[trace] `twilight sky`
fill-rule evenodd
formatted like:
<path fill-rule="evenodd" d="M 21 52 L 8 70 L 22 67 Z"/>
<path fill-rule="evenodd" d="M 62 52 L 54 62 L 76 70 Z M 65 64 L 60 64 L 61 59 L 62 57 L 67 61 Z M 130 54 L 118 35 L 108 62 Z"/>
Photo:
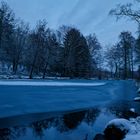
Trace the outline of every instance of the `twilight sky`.
<path fill-rule="evenodd" d="M 122 31 L 130 30 L 129 31 L 133 32 L 133 35 L 137 34 L 136 33 L 137 27 L 135 23 L 129 21 L 123 20 L 116 22 L 115 18 L 108 15 L 109 11 L 116 6 L 116 4 L 128 2 L 133 0 L 3 0 L 8 3 L 10 7 L 15 11 L 16 17 L 19 17 L 25 21 L 30 23 L 31 26 L 34 27 L 36 23 L 36 21 L 42 19 L 46 19 L 48 23 L 48 26 L 54 29 L 56 29 L 60 26 L 64 24 L 65 25 L 73 25 L 79 29 L 80 29 L 83 34 L 85 35 L 95 33 L 97 36 L 102 45 L 107 45 L 111 43 L 115 43 L 117 41 L 119 33 Z"/>

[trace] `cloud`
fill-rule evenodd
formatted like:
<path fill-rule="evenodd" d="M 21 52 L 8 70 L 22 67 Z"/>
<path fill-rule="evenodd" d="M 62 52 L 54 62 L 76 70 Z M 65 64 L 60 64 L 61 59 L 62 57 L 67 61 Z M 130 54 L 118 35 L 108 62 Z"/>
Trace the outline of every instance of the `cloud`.
<path fill-rule="evenodd" d="M 16 13 L 17 17 L 20 17 L 31 24 L 32 27 L 34 27 L 36 23 L 36 21 L 42 19 L 46 19 L 48 22 L 49 27 L 56 29 L 63 24 L 68 25 L 73 25 L 80 29 L 82 33 L 86 35 L 92 33 L 96 33 L 98 37 L 102 44 L 115 43 L 113 42 L 117 40 L 117 37 L 120 31 L 125 30 L 129 30 L 135 33 L 136 29 L 137 29 L 135 24 L 134 26 L 134 23 L 122 21 L 116 23 L 115 19 L 112 17 L 108 17 L 108 13 L 116 4 L 121 3 L 122 3 L 122 0 L 116 0 L 118 1 L 112 0 L 5 0 Z M 123 0 L 123 3 L 126 3 L 133 0 Z"/>

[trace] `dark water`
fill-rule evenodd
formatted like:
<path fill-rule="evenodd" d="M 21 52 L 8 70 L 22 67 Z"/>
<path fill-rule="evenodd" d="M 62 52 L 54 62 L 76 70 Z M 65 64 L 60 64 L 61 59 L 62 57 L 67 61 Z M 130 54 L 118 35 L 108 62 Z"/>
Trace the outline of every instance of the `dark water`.
<path fill-rule="evenodd" d="M 118 82 L 114 81 L 115 82 L 109 82 L 107 86 L 109 90 L 105 87 L 94 89 L 99 92 L 100 91 L 106 94 L 110 90 L 109 96 L 113 96 L 107 100 L 107 96 L 101 93 L 101 102 L 98 104 L 92 105 L 92 107 L 84 107 L 77 109 L 72 109 L 69 111 L 58 111 L 34 113 L 29 113 L 22 115 L 14 115 L 11 117 L 0 117 L 0 140 L 92 140 L 97 133 L 102 133 L 104 129 L 107 122 L 115 118 L 122 118 L 122 117 L 127 119 L 131 117 L 135 117 L 136 115 L 140 115 L 140 103 L 132 101 L 136 94 L 136 89 L 133 81 L 126 81 L 128 82 L 122 81 Z M 130 112 L 130 108 L 135 108 L 137 114 L 133 114 Z M 117 85 L 119 87 L 113 87 Z M 57 104 L 56 109 L 57 107 L 59 104 Z M 86 90 L 89 91 L 89 89 Z M 114 91 L 115 88 L 115 93 Z M 105 98 L 105 103 L 104 101 Z"/>

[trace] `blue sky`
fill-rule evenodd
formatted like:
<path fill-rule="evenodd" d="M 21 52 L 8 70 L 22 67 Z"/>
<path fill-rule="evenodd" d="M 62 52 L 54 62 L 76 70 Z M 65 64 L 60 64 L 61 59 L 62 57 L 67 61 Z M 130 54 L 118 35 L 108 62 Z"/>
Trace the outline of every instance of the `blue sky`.
<path fill-rule="evenodd" d="M 101 44 L 106 45 L 114 43 L 117 41 L 119 33 L 122 31 L 126 31 L 127 30 L 131 31 L 134 35 L 136 34 L 137 26 L 135 23 L 129 21 L 123 20 L 118 21 L 120 22 L 116 22 L 115 18 L 109 16 L 108 14 L 110 10 L 116 6 L 116 4 L 123 3 L 121 2 L 125 3 L 133 0 L 5 0 L 14 11 L 16 15 L 16 17 L 19 17 L 25 21 L 30 23 L 31 27 L 34 27 L 37 21 L 41 19 L 46 19 L 48 23 L 48 26 L 54 29 L 56 29 L 60 26 L 64 24 L 65 25 L 73 25 L 79 29 L 80 29 L 83 34 L 85 35 L 95 33 L 101 43 Z"/>

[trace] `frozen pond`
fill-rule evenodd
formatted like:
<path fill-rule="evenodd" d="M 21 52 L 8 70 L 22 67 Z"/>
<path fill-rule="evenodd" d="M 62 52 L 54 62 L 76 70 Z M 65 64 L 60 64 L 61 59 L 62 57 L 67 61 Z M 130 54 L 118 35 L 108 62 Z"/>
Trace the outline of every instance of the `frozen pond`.
<path fill-rule="evenodd" d="M 51 140 L 57 140 L 55 139 L 64 140 L 66 139 L 71 140 L 92 140 L 95 134 L 101 132 L 104 128 L 105 124 L 113 118 L 122 117 L 128 118 L 130 108 L 135 108 L 138 113 L 140 113 L 140 104 L 133 101 L 134 96 L 135 98 L 136 90 L 135 85 L 133 81 L 103 81 L 81 80 L 73 80 L 41 81 L 24 81 L 26 80 L 18 81 L 0 81 L 0 136 L 4 139 L 12 139 L 14 136 L 14 139 L 22 140 L 26 139 L 35 140 L 41 139 L 44 140 L 48 139 Z"/>

